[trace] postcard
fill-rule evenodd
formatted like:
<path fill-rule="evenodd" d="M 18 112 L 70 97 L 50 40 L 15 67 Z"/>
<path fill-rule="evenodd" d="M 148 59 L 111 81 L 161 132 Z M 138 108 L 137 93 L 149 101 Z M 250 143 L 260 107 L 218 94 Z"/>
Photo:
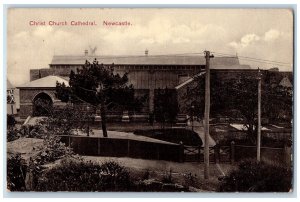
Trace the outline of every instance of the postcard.
<path fill-rule="evenodd" d="M 294 163 L 293 158 L 294 139 L 293 135 L 294 57 L 294 8 L 117 8 L 17 8 L 12 6 L 7 9 L 7 83 L 6 186 L 7 192 L 184 192 L 211 193 L 263 193 L 293 192 Z"/>

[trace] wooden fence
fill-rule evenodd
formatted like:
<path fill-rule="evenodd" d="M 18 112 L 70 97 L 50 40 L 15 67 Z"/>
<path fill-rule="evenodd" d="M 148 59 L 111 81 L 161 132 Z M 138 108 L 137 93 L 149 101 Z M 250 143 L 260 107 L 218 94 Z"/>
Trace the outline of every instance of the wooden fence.
<path fill-rule="evenodd" d="M 231 163 L 238 162 L 242 160 L 251 158 L 255 160 L 257 150 L 256 146 L 236 145 L 232 142 L 231 146 L 223 145 L 218 145 L 209 148 L 209 155 L 210 163 Z M 291 148 L 289 147 L 278 148 L 266 147 L 261 147 L 261 159 L 265 161 L 269 161 L 281 164 L 287 165 L 291 165 Z M 200 146 L 184 146 L 184 162 L 204 162 L 204 148 Z"/>
<path fill-rule="evenodd" d="M 98 137 L 74 136 L 60 136 L 62 141 L 68 146 L 72 147 L 75 153 L 82 155 L 119 157 L 126 157 L 157 160 L 163 160 L 179 162 L 204 162 L 204 147 L 200 146 L 187 146 L 180 144 L 173 144 L 150 142 L 127 139 L 108 138 Z M 209 155 L 210 163 L 231 163 L 238 162 L 245 159 L 252 158 L 256 158 L 256 146 L 235 145 L 233 141 L 230 146 L 226 145 L 218 145 L 209 148 Z M 264 160 L 286 165 L 291 165 L 291 154 L 292 152 L 290 147 L 277 148 L 267 147 L 261 147 L 261 159 Z"/>
<path fill-rule="evenodd" d="M 166 160 L 170 161 L 183 162 L 183 152 L 182 145 L 178 144 L 169 144 L 141 141 L 129 139 L 106 138 L 102 137 L 71 136 L 60 136 L 62 142 L 71 147 L 75 153 L 82 155 L 99 156 L 122 157 L 127 157 L 147 159 L 160 160 Z"/>

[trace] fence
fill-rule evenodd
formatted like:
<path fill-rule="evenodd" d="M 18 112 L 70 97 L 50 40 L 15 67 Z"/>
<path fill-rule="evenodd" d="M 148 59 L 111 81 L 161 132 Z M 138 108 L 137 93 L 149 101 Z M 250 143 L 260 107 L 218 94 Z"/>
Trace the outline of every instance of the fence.
<path fill-rule="evenodd" d="M 261 159 L 264 161 L 271 161 L 276 163 L 283 164 L 289 166 L 291 165 L 291 148 L 289 147 L 278 148 L 268 147 L 261 147 Z M 257 152 L 257 147 L 255 146 L 235 145 L 234 148 L 235 149 L 233 159 L 234 157 L 234 161 L 240 161 L 244 159 L 251 158 L 256 158 Z"/>
<path fill-rule="evenodd" d="M 256 158 L 257 146 L 235 145 L 233 141 L 230 146 L 224 145 L 217 145 L 209 148 L 209 155 L 210 163 L 231 163 L 238 162 L 245 159 L 252 158 Z M 261 147 L 261 159 L 265 161 L 269 161 L 281 164 L 287 165 L 291 165 L 291 148 L 289 147 L 278 148 L 266 147 Z M 204 162 L 204 148 L 200 146 L 184 146 L 184 162 Z"/>
<path fill-rule="evenodd" d="M 98 137 L 74 136 L 60 136 L 62 141 L 68 146 L 72 147 L 75 153 L 82 155 L 119 157 L 126 157 L 157 160 L 163 160 L 181 162 L 204 162 L 204 148 L 200 146 L 187 146 L 179 144 L 169 144 L 150 142 L 127 139 L 108 138 Z M 224 145 L 218 145 L 209 148 L 209 155 L 210 163 L 234 163 L 249 158 L 256 158 L 256 146 L 235 145 L 233 141 L 230 146 Z M 261 147 L 261 159 L 287 165 L 291 165 L 291 148 L 289 147 L 278 148 L 266 147 Z"/>
<path fill-rule="evenodd" d="M 72 136 L 61 136 L 61 141 L 72 148 L 73 148 L 74 152 L 81 155 L 99 156 L 122 157 L 127 157 L 147 159 L 160 160 L 166 160 L 171 161 L 182 162 L 183 156 L 183 152 L 182 145 L 176 144 L 169 144 L 141 141 L 129 139 L 106 138 L 100 137 L 73 136 Z"/>

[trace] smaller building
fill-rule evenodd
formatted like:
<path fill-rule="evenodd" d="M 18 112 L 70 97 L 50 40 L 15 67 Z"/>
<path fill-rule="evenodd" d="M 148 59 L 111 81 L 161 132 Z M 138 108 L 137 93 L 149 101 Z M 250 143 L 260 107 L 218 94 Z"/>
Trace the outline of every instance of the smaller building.
<path fill-rule="evenodd" d="M 31 115 L 36 116 L 40 116 L 45 115 L 46 112 L 39 108 L 38 106 L 38 102 L 42 102 L 50 106 L 57 105 L 55 106 L 64 105 L 60 100 L 56 98 L 55 93 L 56 84 L 57 82 L 61 83 L 65 83 L 66 86 L 70 85 L 69 84 L 68 79 L 57 76 L 47 76 L 40 79 L 35 80 L 24 84 L 18 87 L 20 90 L 20 110 L 19 114 L 21 119 L 25 119 L 29 116 Z"/>

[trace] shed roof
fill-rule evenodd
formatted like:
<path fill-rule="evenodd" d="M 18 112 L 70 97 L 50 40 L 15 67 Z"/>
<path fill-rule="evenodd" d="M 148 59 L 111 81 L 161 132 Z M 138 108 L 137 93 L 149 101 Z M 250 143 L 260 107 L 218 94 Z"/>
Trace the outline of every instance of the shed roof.
<path fill-rule="evenodd" d="M 21 88 L 47 88 L 56 87 L 56 82 L 63 83 L 65 83 L 66 86 L 69 86 L 69 84 L 68 80 L 65 79 L 58 76 L 54 76 L 50 75 L 30 82 L 24 84 L 18 87 Z"/>

